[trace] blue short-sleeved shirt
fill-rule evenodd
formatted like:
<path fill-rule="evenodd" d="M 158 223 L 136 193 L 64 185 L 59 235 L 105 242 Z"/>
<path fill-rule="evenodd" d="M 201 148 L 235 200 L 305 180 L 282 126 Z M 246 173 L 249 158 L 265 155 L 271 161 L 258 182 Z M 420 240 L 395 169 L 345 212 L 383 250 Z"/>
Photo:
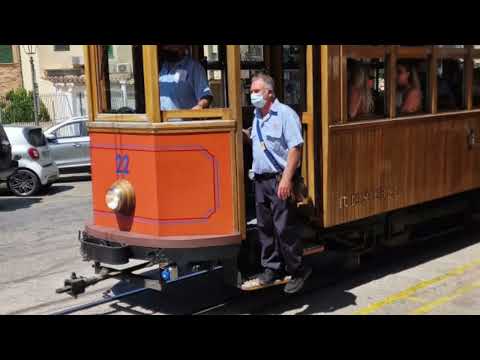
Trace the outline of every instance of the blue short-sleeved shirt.
<path fill-rule="evenodd" d="M 302 126 L 298 115 L 293 109 L 276 99 L 271 108 L 269 113 L 263 119 L 259 110 L 255 110 L 255 115 L 251 135 L 253 147 L 253 164 L 252 169 L 255 174 L 276 173 L 277 170 L 267 157 L 264 152 L 261 146 L 256 127 L 256 122 L 260 120 L 260 126 L 265 144 L 280 165 L 285 168 L 287 163 L 289 149 L 303 145 Z"/>
<path fill-rule="evenodd" d="M 205 70 L 200 63 L 185 55 L 183 59 L 176 63 L 171 63 L 165 62 L 160 70 L 159 78 L 160 90 L 160 98 L 161 110 L 165 111 L 183 109 L 190 109 L 197 105 L 202 97 L 212 96 Z"/>

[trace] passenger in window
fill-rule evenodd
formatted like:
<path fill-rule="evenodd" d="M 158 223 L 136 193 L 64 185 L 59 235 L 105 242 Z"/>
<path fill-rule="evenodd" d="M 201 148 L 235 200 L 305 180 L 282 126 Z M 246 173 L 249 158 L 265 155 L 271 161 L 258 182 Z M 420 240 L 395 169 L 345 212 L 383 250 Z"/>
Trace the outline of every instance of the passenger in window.
<path fill-rule="evenodd" d="M 201 63 L 193 59 L 188 54 L 186 45 L 159 45 L 159 52 L 161 64 L 159 77 L 160 89 L 160 102 L 162 111 L 187 109 L 192 109 L 196 110 L 201 109 L 208 108 L 213 99 L 206 72 Z"/>
<path fill-rule="evenodd" d="M 437 84 L 438 90 L 438 110 L 443 111 L 455 110 L 457 107 L 457 100 L 455 94 L 455 83 L 451 72 L 447 62 L 444 62 L 438 69 L 438 79 Z"/>
<path fill-rule="evenodd" d="M 361 115 L 369 114 L 374 112 L 374 101 L 372 92 L 373 82 L 369 78 L 369 72 L 367 67 L 363 65 L 356 65 L 351 76 L 351 83 L 349 87 L 349 118 L 354 119 Z"/>
<path fill-rule="evenodd" d="M 421 111 L 422 105 L 422 98 L 423 96 L 420 82 L 417 70 L 414 64 L 406 62 L 399 62 L 397 65 L 397 112 L 404 114 L 409 114 Z"/>

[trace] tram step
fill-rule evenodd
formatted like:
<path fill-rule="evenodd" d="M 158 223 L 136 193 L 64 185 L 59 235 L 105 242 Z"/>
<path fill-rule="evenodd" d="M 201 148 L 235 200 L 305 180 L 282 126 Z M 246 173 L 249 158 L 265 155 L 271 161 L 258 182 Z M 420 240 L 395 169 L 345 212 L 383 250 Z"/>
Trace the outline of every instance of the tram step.
<path fill-rule="evenodd" d="M 309 244 L 304 244 L 304 249 L 303 254 L 304 256 L 308 256 L 321 253 L 325 251 L 326 249 L 325 245 L 324 244 L 320 244 L 308 243 Z"/>

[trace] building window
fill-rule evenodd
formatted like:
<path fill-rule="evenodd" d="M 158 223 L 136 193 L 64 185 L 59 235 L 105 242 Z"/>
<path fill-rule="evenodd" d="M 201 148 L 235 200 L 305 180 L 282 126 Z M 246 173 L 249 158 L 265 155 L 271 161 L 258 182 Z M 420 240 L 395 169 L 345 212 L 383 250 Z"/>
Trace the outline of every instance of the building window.
<path fill-rule="evenodd" d="M 9 64 L 13 63 L 13 53 L 12 46 L 10 45 L 0 45 L 0 64 Z"/>
<path fill-rule="evenodd" d="M 63 51 L 70 51 L 70 45 L 54 45 L 54 51 L 58 52 Z"/>

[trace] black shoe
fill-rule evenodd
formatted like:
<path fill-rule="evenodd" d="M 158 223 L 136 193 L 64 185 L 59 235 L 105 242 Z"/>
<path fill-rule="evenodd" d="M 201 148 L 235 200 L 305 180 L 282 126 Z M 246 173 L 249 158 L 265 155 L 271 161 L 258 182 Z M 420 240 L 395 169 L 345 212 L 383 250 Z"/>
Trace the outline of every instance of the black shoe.
<path fill-rule="evenodd" d="M 258 279 L 260 286 L 269 285 L 275 282 L 276 280 L 283 279 L 283 278 L 280 272 L 267 268 L 263 273 L 259 275 Z"/>
<path fill-rule="evenodd" d="M 305 282 L 311 274 L 312 272 L 312 268 L 308 268 L 304 270 L 304 271 L 297 275 L 292 277 L 292 278 L 286 285 L 284 289 L 284 292 L 290 294 L 296 293 L 300 291 L 304 286 Z"/>

